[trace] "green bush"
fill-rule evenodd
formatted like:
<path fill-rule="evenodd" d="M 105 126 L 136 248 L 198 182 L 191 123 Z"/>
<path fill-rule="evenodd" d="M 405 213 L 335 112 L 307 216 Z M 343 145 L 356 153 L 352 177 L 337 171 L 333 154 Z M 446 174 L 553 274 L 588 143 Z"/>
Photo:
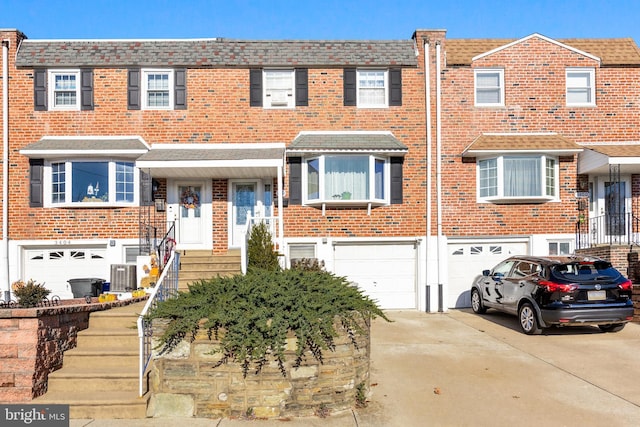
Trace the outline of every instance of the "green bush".
<path fill-rule="evenodd" d="M 26 284 L 21 281 L 15 282 L 12 287 L 14 295 L 17 299 L 19 305 L 23 307 L 34 307 L 50 294 L 51 291 L 45 288 L 43 284 L 36 283 L 31 278 Z"/>
<path fill-rule="evenodd" d="M 248 259 L 248 269 L 259 269 L 277 271 L 281 269 L 278 258 L 278 254 L 274 249 L 272 236 L 265 222 L 260 222 L 252 227 L 247 249 Z"/>
<path fill-rule="evenodd" d="M 188 293 L 180 293 L 177 298 L 162 302 L 148 314 L 148 320 L 165 319 L 167 327 L 160 337 L 160 352 L 170 351 L 183 339 L 193 340 L 200 329 L 206 330 L 209 336 L 220 340 L 223 357 L 219 365 L 231 361 L 241 363 L 245 377 L 251 366 L 257 374 L 267 361 L 267 356 L 272 355 L 279 365 L 282 375 L 286 374 L 284 366 L 284 353 L 288 331 L 294 333 L 297 341 L 295 367 L 299 366 L 304 358 L 304 354 L 308 349 L 318 361 L 322 362 L 324 350 L 334 349 L 334 338 L 338 335 L 334 326 L 337 319 L 347 332 L 355 346 L 357 336 L 364 332 L 361 325 L 369 325 L 370 320 L 379 316 L 389 321 L 378 305 L 345 279 L 323 271 L 305 271 L 292 269 L 281 271 L 257 270 L 244 276 L 220 277 L 190 285 Z"/>

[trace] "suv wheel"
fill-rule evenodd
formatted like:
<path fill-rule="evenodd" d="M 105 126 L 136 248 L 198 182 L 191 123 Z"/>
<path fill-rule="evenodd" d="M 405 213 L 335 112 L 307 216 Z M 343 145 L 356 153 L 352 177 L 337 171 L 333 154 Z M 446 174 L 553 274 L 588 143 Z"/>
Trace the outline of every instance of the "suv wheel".
<path fill-rule="evenodd" d="M 471 306 L 474 313 L 480 314 L 485 313 L 487 309 L 483 307 L 481 297 L 479 291 L 475 288 L 473 288 L 471 292 Z"/>
<path fill-rule="evenodd" d="M 614 324 L 602 325 L 598 325 L 601 331 L 606 332 L 618 332 L 622 330 L 625 326 L 624 322 L 623 324 Z"/>
<path fill-rule="evenodd" d="M 519 319 L 521 328 L 524 333 L 530 335 L 536 335 L 541 333 L 541 329 L 538 324 L 538 322 L 535 311 L 531 303 L 527 302 L 520 307 L 518 314 Z"/>

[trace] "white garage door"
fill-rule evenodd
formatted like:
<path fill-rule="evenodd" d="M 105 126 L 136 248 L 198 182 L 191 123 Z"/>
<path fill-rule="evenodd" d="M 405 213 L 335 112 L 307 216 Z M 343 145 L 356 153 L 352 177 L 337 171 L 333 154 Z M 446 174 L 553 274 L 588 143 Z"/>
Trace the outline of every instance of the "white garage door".
<path fill-rule="evenodd" d="M 351 281 L 355 282 L 364 293 L 377 302 L 382 309 L 413 309 L 417 308 L 416 281 L 417 253 L 416 244 L 412 242 L 404 244 L 342 244 L 334 246 L 334 266 L 335 274 L 346 277 Z"/>
<path fill-rule="evenodd" d="M 504 242 L 497 241 L 493 242 L 458 243 L 448 242 L 448 271 L 449 275 L 447 308 L 457 308 L 470 307 L 470 290 L 471 284 L 476 276 L 481 274 L 483 270 L 491 268 L 509 256 L 527 254 L 528 246 L 527 242 Z"/>
<path fill-rule="evenodd" d="M 56 295 L 63 299 L 74 298 L 67 280 L 77 278 L 99 278 L 109 281 L 110 270 L 106 260 L 106 247 L 86 248 L 57 248 L 33 249 L 24 249 L 24 272 L 23 277 L 25 281 L 32 279 L 37 282 L 44 283 L 45 287 L 52 291 L 50 296 Z"/>

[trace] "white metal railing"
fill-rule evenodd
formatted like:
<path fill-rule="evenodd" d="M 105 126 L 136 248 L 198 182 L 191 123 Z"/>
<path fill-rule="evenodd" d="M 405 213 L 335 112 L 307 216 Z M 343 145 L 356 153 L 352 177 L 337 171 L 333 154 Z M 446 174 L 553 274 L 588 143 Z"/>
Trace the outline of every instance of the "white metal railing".
<path fill-rule="evenodd" d="M 271 234 L 274 245 L 277 249 L 282 250 L 283 246 L 283 238 L 280 234 L 280 229 L 278 225 L 279 218 L 275 216 L 265 217 L 252 217 L 249 213 L 247 219 L 243 232 L 245 234 L 241 240 L 240 250 L 241 254 L 241 270 L 242 274 L 246 274 L 248 263 L 248 243 L 250 236 L 252 227 L 258 223 L 266 223 Z"/>
<path fill-rule="evenodd" d="M 144 376 L 150 360 L 152 352 L 152 327 L 151 322 L 146 321 L 144 318 L 151 309 L 155 307 L 158 303 L 177 296 L 178 292 L 178 277 L 180 254 L 171 250 L 171 254 L 161 275 L 157 283 L 153 289 L 137 321 L 137 325 L 139 342 L 139 394 L 141 397 L 144 393 Z"/>

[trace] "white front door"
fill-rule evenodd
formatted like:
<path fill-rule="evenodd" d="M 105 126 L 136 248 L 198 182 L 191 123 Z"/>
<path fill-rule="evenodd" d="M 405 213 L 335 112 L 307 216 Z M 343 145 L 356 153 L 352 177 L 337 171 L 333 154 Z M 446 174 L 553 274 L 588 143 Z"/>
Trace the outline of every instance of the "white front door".
<path fill-rule="evenodd" d="M 230 238 L 230 244 L 234 247 L 239 247 L 242 240 L 245 236 L 248 216 L 255 217 L 259 202 L 258 191 L 258 181 L 239 181 L 231 183 L 231 207 L 232 213 L 231 217 Z"/>
<path fill-rule="evenodd" d="M 176 242 L 180 248 L 197 249 L 205 249 L 210 248 L 212 244 L 211 227 L 211 202 L 210 191 L 204 182 L 176 182 L 173 186 L 173 196 L 169 204 L 167 217 L 169 221 L 175 221 L 176 231 Z"/>
<path fill-rule="evenodd" d="M 629 176 L 621 176 L 619 182 L 613 182 L 607 177 L 598 177 L 597 184 L 597 205 L 596 216 L 600 218 L 592 233 L 595 231 L 595 235 L 601 242 L 625 238 L 628 227 L 626 214 L 631 212 L 631 188 Z"/>

